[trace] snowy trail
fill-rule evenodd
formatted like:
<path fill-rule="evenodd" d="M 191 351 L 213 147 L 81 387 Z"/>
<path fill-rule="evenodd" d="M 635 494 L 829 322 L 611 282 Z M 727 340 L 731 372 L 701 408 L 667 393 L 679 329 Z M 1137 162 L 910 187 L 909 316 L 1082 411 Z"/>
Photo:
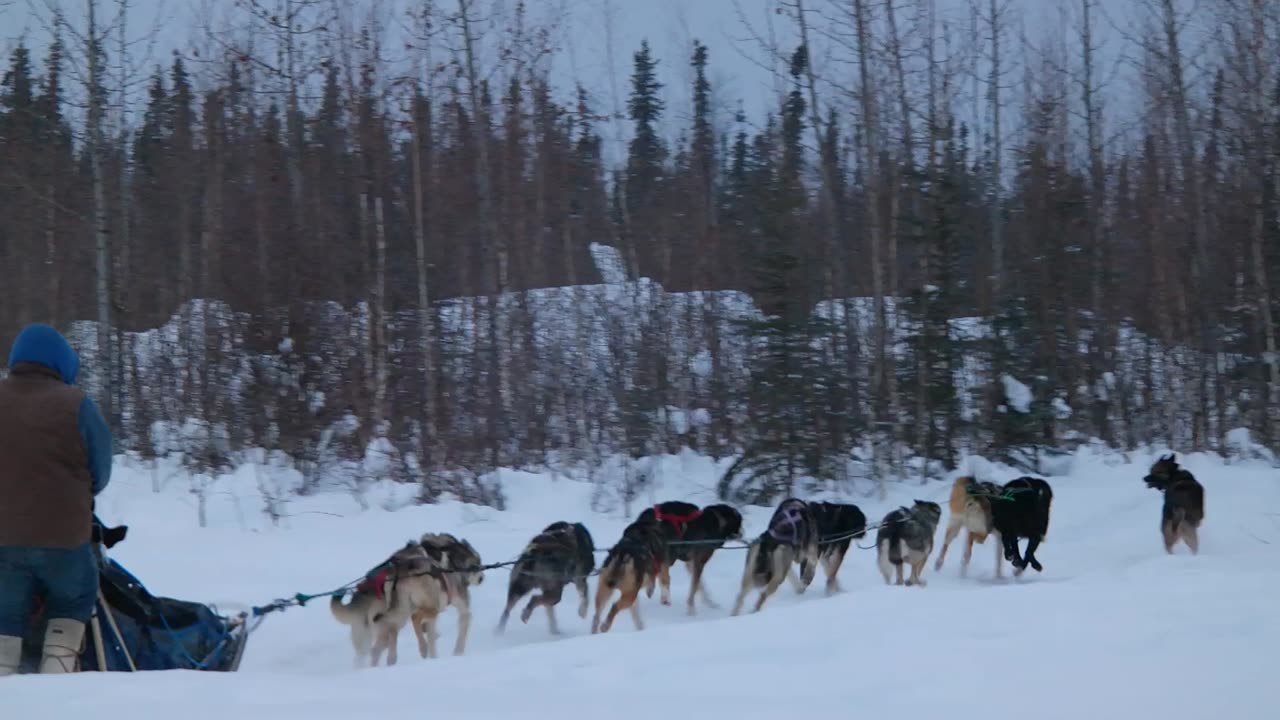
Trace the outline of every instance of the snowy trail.
<path fill-rule="evenodd" d="M 503 637 L 493 635 L 508 581 L 505 570 L 491 570 L 475 593 L 472 629 L 466 657 L 421 660 L 406 629 L 398 667 L 353 671 L 346 629 L 333 621 L 322 600 L 272 616 L 252 638 L 240 674 L 175 673 L 9 679 L 0 690 L 0 717 L 78 718 L 95 715 L 167 718 L 347 718 L 389 713 L 431 717 L 548 717 L 587 712 L 615 719 L 693 712 L 714 717 L 763 718 L 798 712 L 829 717 L 892 715 L 975 718 L 1270 718 L 1280 700 L 1274 673 L 1280 626 L 1275 607 L 1280 583 L 1280 484 L 1280 473 L 1263 465 L 1225 466 L 1198 455 L 1183 460 L 1205 485 L 1207 514 L 1198 558 L 1181 548 L 1166 556 L 1159 540 L 1160 495 L 1142 484 L 1146 458 L 1121 466 L 1078 457 L 1070 477 L 1049 477 L 1056 494 L 1048 539 L 1038 554 L 1046 571 L 1015 580 L 994 581 L 992 544 L 976 547 L 968 579 L 958 576 L 963 546 L 953 544 L 942 572 L 926 571 L 927 588 L 886 587 L 875 568 L 874 551 L 852 548 L 840 575 L 845 593 L 823 598 L 822 574 L 802 597 L 785 584 L 758 615 L 728 617 L 746 553 L 724 549 L 710 562 L 705 581 L 720 610 L 699 606 L 697 618 L 685 615 L 689 573 L 674 568 L 671 607 L 641 596 L 646 630 L 638 633 L 625 613 L 606 636 L 591 636 L 571 588 L 557 609 L 563 636 L 551 637 L 541 611 L 525 626 L 515 617 Z M 601 549 L 613 544 L 628 519 L 587 514 L 590 485 L 534 477 L 509 487 L 511 512 L 499 512 L 454 504 L 362 513 L 340 518 L 315 513 L 294 517 L 288 530 L 244 531 L 231 519 L 204 530 L 193 529 L 194 512 L 176 513 L 172 498 L 123 483 L 103 504 L 106 519 L 131 523 L 131 535 L 115 555 L 156 593 L 185 598 L 259 603 L 295 592 L 325 590 L 357 576 L 402 541 L 430 529 L 466 536 L 489 563 L 513 558 L 531 535 L 555 519 L 584 519 Z M 946 486 L 896 488 L 886 504 L 855 499 L 872 522 L 913 496 L 944 501 Z M 695 463 L 656 496 L 711 502 L 694 491 L 708 482 Z M 760 533 L 771 509 L 751 508 L 745 520 L 748 535 Z M 457 618 L 450 610 L 441 625 L 443 648 L 452 648 Z"/>

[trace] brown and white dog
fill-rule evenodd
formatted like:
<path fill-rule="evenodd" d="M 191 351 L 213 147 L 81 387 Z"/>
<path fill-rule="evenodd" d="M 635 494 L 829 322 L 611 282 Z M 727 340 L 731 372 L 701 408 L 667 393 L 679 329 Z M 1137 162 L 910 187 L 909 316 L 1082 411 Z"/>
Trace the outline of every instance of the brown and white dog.
<path fill-rule="evenodd" d="M 996 534 L 992 506 L 1001 492 L 1000 486 L 991 482 L 977 481 L 971 476 L 961 476 L 954 481 L 948 503 L 949 516 L 943 543 L 935 563 L 935 572 L 942 568 L 949 546 L 963 528 L 966 532 L 965 545 L 960 574 L 965 577 L 972 555 L 974 543 L 984 544 L 989 535 Z M 995 577 L 1002 577 L 1002 545 L 997 537 L 994 547 L 995 551 Z"/>
<path fill-rule="evenodd" d="M 636 604 L 640 589 L 644 588 L 648 597 L 652 597 L 658 576 L 664 572 L 664 561 L 667 550 L 662 529 L 654 516 L 639 518 L 626 527 L 620 539 L 610 550 L 601 566 L 597 586 L 592 633 L 607 632 L 620 611 L 630 609 L 636 630 L 644 630 L 644 625 Z M 603 623 L 600 618 L 605 605 L 616 590 L 622 595 L 613 605 Z"/>
<path fill-rule="evenodd" d="M 353 591 L 350 602 L 344 604 L 342 596 L 331 597 L 330 610 L 335 619 L 350 627 L 356 667 L 361 667 L 368 658 L 371 666 L 377 666 L 386 651 L 388 665 L 397 664 L 397 636 L 417 608 L 431 604 L 443 606 L 448 592 L 442 566 L 430 557 L 420 543 L 411 541 L 368 574 Z"/>
<path fill-rule="evenodd" d="M 484 577 L 481 557 L 470 543 L 447 533 L 425 533 L 418 542 L 431 559 L 445 569 L 440 586 L 445 592 L 443 596 L 437 596 L 434 602 L 415 603 L 411 618 L 422 657 L 437 658 L 435 642 L 438 636 L 436 625 L 439 614 L 451 606 L 458 609 L 458 633 L 453 654 L 460 655 L 464 653 L 470 627 L 471 611 L 469 588 L 482 584 Z"/>

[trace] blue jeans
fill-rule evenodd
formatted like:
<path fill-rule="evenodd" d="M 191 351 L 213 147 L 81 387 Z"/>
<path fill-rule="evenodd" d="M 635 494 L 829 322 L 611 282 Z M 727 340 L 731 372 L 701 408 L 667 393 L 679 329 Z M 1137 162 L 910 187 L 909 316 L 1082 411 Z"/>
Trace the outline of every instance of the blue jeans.
<path fill-rule="evenodd" d="M 37 593 L 44 598 L 44 615 L 46 619 L 62 618 L 87 622 L 94 612 L 98 589 L 98 567 L 90 543 L 73 549 L 0 546 L 0 635 L 24 637 Z"/>

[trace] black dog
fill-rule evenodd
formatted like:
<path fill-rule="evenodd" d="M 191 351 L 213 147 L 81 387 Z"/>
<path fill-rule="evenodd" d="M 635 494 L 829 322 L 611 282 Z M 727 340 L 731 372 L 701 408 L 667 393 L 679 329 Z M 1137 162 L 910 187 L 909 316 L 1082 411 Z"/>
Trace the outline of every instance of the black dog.
<path fill-rule="evenodd" d="M 866 517 L 857 505 L 825 502 L 809 503 L 818 529 L 819 541 L 819 558 L 827 577 L 826 590 L 827 596 L 840 591 L 837 575 L 851 542 L 856 539 L 862 539 L 866 533 Z"/>
<path fill-rule="evenodd" d="M 1040 573 L 1043 569 L 1034 552 L 1047 536 L 1053 493 L 1048 483 L 1042 479 L 1025 476 L 1012 480 L 1000 487 L 1000 494 L 991 500 L 993 526 L 999 534 L 1004 550 L 1004 557 L 1015 567 L 1014 576 L 1022 575 L 1028 564 Z M 1019 553 L 1019 538 L 1028 538 L 1025 555 Z"/>
<path fill-rule="evenodd" d="M 658 578 L 662 588 L 661 601 L 664 605 L 670 604 L 670 567 L 677 561 L 684 562 L 691 574 L 692 581 L 688 604 L 689 615 L 695 614 L 695 595 L 701 591 L 704 602 L 711 608 L 719 607 L 710 598 L 701 582 L 703 570 L 716 550 L 729 540 L 740 539 L 742 535 L 742 516 L 735 508 L 724 504 L 714 504 L 701 509 L 696 505 L 682 501 L 667 501 L 646 509 L 637 517 L 638 522 L 658 522 L 660 527 L 665 546 L 663 562 Z"/>
<path fill-rule="evenodd" d="M 1171 555 L 1178 540 L 1182 540 L 1194 554 L 1198 554 L 1198 529 L 1204 518 L 1204 488 L 1190 472 L 1180 467 L 1176 461 L 1176 453 L 1157 459 L 1143 481 L 1150 487 L 1161 491 L 1164 495 L 1161 528 L 1166 551 Z"/>
<path fill-rule="evenodd" d="M 551 632 L 559 634 L 553 607 L 561 601 L 563 588 L 572 581 L 580 595 L 579 616 L 585 619 L 588 609 L 588 577 L 595 569 L 593 538 L 583 524 L 560 521 L 548 526 L 528 544 L 511 570 L 507 602 L 496 631 L 502 634 L 512 610 L 524 595 L 535 589 L 540 590 L 540 594 L 533 597 L 521 613 L 521 620 L 526 623 L 535 609 L 540 605 L 546 608 Z"/>

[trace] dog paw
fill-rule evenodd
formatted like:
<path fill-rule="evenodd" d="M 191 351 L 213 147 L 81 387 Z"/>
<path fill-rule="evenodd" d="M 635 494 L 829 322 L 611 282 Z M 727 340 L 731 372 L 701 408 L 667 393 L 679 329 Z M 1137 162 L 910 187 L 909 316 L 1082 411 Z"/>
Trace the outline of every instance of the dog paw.
<path fill-rule="evenodd" d="M 671 602 L 670 598 L 663 598 L 660 600 L 660 604 L 668 606 L 672 605 L 671 604 Z"/>
<path fill-rule="evenodd" d="M 1031 567 L 1038 572 L 1042 572 L 1043 570 L 1042 564 L 1038 560 L 1032 559 L 1030 562 Z"/>
<path fill-rule="evenodd" d="M 584 604 L 579 607 L 578 613 L 580 618 L 585 619 L 588 613 L 588 606 Z"/>

